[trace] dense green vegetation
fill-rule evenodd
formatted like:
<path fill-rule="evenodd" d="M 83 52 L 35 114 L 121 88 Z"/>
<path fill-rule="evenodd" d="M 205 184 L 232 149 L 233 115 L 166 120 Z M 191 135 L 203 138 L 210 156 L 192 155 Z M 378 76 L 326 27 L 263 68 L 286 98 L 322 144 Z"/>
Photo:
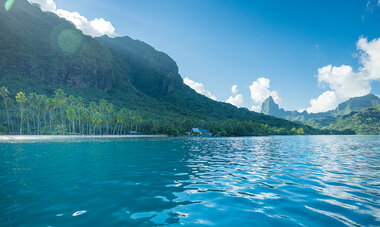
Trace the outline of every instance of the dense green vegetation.
<path fill-rule="evenodd" d="M 8 12 L 0 7 L 0 84 L 8 88 L 7 96 L 1 104 L 0 115 L 0 133 L 46 133 L 74 133 L 95 134 L 126 133 L 133 128 L 141 133 L 178 135 L 188 131 L 193 127 L 203 128 L 222 135 L 251 135 L 294 134 L 323 134 L 336 132 L 318 130 L 308 126 L 250 111 L 244 108 L 239 108 L 223 102 L 217 102 L 199 94 L 184 84 L 175 61 L 165 54 L 142 42 L 127 37 L 111 38 L 107 37 L 93 38 L 83 35 L 74 25 L 52 13 L 44 13 L 36 6 L 32 5 L 25 0 L 17 0 Z M 138 116 L 139 122 L 121 124 L 106 118 L 105 112 L 98 107 L 105 103 L 111 106 L 115 117 L 123 110 L 131 116 Z M 35 106 L 35 96 L 50 101 L 51 111 Z M 88 118 L 83 121 L 76 100 L 81 99 Z M 57 89 L 64 89 L 64 99 L 57 95 Z M 0 0 L 0 5 L 4 5 L 4 0 Z"/>
<path fill-rule="evenodd" d="M 343 115 L 336 117 L 332 117 L 316 119 L 311 119 L 305 122 L 309 125 L 313 127 L 322 129 L 327 130 L 351 130 L 358 134 L 380 134 L 380 105 L 373 108 L 366 109 L 358 112 L 352 112 L 349 114 Z"/>
<path fill-rule="evenodd" d="M 298 122 L 301 122 L 312 127 L 323 130 L 331 130 L 349 134 L 353 132 L 357 134 L 379 134 L 380 130 L 380 121 L 378 109 L 380 102 L 380 98 L 373 94 L 369 94 L 364 96 L 352 98 L 338 105 L 336 109 L 330 111 L 319 113 L 314 113 L 310 114 L 305 111 L 305 112 L 300 113 L 296 111 L 286 111 L 282 109 L 274 102 L 272 97 L 270 97 L 262 104 L 262 112 L 274 116 Z"/>
<path fill-rule="evenodd" d="M 255 123 L 251 121 L 242 121 L 232 120 L 209 123 L 204 121 L 199 121 L 191 118 L 173 121 L 168 119 L 159 120 L 146 120 L 142 119 L 138 112 L 125 108 L 117 108 L 112 104 L 103 99 L 98 102 L 91 102 L 86 104 L 82 97 L 69 96 L 61 89 L 56 90 L 54 96 L 50 97 L 34 93 L 27 95 L 23 92 L 18 92 L 14 98 L 10 97 L 8 89 L 4 86 L 0 88 L 0 93 L 5 111 L 6 117 L 6 124 L 1 126 L 0 130 L 8 134 L 87 134 L 92 135 L 101 134 L 118 135 L 131 133 L 132 131 L 156 134 L 165 133 L 163 134 L 179 135 L 183 134 L 194 125 L 201 125 L 211 130 L 214 134 L 227 135 L 248 135 L 289 134 L 285 128 L 273 128 L 266 124 Z M 292 128 L 290 133 L 300 135 L 304 134 L 303 128 Z"/>
<path fill-rule="evenodd" d="M 338 105 L 338 107 L 332 110 L 326 112 L 316 113 L 307 113 L 306 111 L 302 112 L 294 111 L 286 111 L 278 106 L 280 105 L 275 103 L 272 97 L 270 97 L 262 104 L 262 108 L 261 112 L 265 114 L 285 119 L 295 121 L 305 122 L 310 119 L 326 118 L 339 116 L 349 114 L 352 112 L 357 112 L 362 110 L 380 105 L 380 98 L 375 95 L 370 93 L 370 94 L 364 96 L 352 98 Z"/>
<path fill-rule="evenodd" d="M 235 119 L 206 121 L 194 118 L 177 119 L 164 117 L 160 120 L 149 118 L 144 120 L 137 111 L 125 108 L 119 108 L 110 103 L 106 100 L 101 98 L 99 102 L 87 102 L 81 97 L 75 97 L 72 95 L 68 95 L 61 89 L 57 89 L 52 97 L 47 96 L 34 93 L 28 95 L 23 92 L 18 92 L 13 99 L 5 86 L 4 86 L 0 88 L 0 95 L 2 99 L 3 112 L 6 120 L 2 126 L 0 123 L 0 132 L 7 134 L 71 134 L 94 135 L 117 135 L 128 134 L 133 132 L 151 134 L 183 135 L 195 125 L 209 129 L 213 134 L 222 136 L 233 135 L 237 136 L 250 135 L 268 135 L 272 134 L 281 135 L 304 135 L 305 131 L 304 127 L 293 128 L 289 129 L 272 127 L 266 124 L 250 121 L 240 121 Z M 329 130 L 321 132 L 327 134 L 340 132 Z M 314 129 L 306 126 L 306 130 Z"/>
<path fill-rule="evenodd" d="M 9 134 L 98 134 L 110 134 L 115 135 L 126 134 L 132 131 L 139 131 L 139 127 L 142 122 L 140 115 L 134 111 L 123 108 L 119 110 L 115 110 L 113 105 L 102 99 L 97 103 L 91 101 L 87 106 L 81 97 L 67 96 L 63 89 L 58 89 L 53 97 L 32 93 L 27 96 L 24 92 L 18 92 L 14 100 L 9 95 L 9 90 L 5 87 L 0 87 L 0 93 L 5 109 L 7 117 L 7 127 L 2 127 L 5 132 Z"/>

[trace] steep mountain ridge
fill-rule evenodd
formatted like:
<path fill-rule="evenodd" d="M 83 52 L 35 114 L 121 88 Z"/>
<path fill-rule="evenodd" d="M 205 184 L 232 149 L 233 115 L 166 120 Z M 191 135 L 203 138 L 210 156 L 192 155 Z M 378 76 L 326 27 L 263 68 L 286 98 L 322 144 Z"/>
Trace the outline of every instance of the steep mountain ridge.
<path fill-rule="evenodd" d="M 373 94 L 371 93 L 364 96 L 351 98 L 345 102 L 341 103 L 334 109 L 326 112 L 316 113 L 308 113 L 305 111 L 301 112 L 295 111 L 286 111 L 278 106 L 279 105 L 274 102 L 272 97 L 268 97 L 263 103 L 261 113 L 289 120 L 296 121 L 306 121 L 310 119 L 324 118 L 329 117 L 336 117 L 342 115 L 350 114 L 352 112 L 357 112 L 362 110 L 380 105 L 380 98 Z"/>
<path fill-rule="evenodd" d="M 156 50 L 143 42 L 126 37 L 113 38 L 105 37 L 93 38 L 86 36 L 71 23 L 52 13 L 42 12 L 38 6 L 32 5 L 25 0 L 17 0 L 9 12 L 0 7 L 0 28 L 2 32 L 0 38 L 0 84 L 8 87 L 13 98 L 17 91 L 34 92 L 41 94 L 53 95 L 57 88 L 62 88 L 69 94 L 83 97 L 86 102 L 97 101 L 103 98 L 114 104 L 118 108 L 126 107 L 140 113 L 145 121 L 150 121 L 154 119 L 167 121 L 172 123 L 189 120 L 192 126 L 213 127 L 217 124 L 223 124 L 227 121 L 236 121 L 232 127 L 249 121 L 272 127 L 282 134 L 290 133 L 291 129 L 304 127 L 306 133 L 322 133 L 310 127 L 254 112 L 222 102 L 217 102 L 197 93 L 185 84 L 178 72 L 178 67 L 174 60 L 164 53 Z M 260 134 L 251 127 L 248 131 L 241 134 Z M 4 0 L 0 0 L 0 5 L 4 5 Z"/>
<path fill-rule="evenodd" d="M 325 118 L 310 119 L 305 123 L 311 126 L 325 130 L 351 130 L 358 134 L 373 134 L 380 135 L 380 105 L 378 106 L 369 108 L 363 110 L 350 112 L 349 114 L 340 115 L 336 117 L 332 117 L 332 116 Z"/>
<path fill-rule="evenodd" d="M 262 104 L 262 113 L 293 121 L 301 122 L 312 127 L 323 130 L 340 130 L 338 131 L 351 130 L 358 134 L 379 134 L 380 130 L 379 120 L 380 122 L 379 112 L 380 98 L 372 93 L 364 96 L 351 98 L 348 100 L 338 105 L 334 110 L 318 113 L 312 113 L 310 114 L 305 111 L 301 113 L 296 111 L 286 111 L 278 106 L 271 96 Z"/>
<path fill-rule="evenodd" d="M 134 40 L 129 37 L 123 37 L 111 38 L 104 36 L 96 39 L 110 50 L 112 54 L 119 62 L 124 62 L 120 65 L 134 65 L 134 68 L 121 69 L 122 73 L 128 72 L 129 77 L 125 79 L 139 89 L 145 91 L 150 95 L 157 95 L 169 93 L 175 88 L 180 90 L 183 83 L 182 79 L 178 72 L 178 67 L 175 61 L 166 54 L 162 52 L 157 51 L 152 47 L 140 41 Z M 144 77 L 138 76 L 144 73 Z"/>
<path fill-rule="evenodd" d="M 336 116 L 342 115 L 349 114 L 352 112 L 357 112 L 362 110 L 380 105 L 380 98 L 377 96 L 371 93 L 368 94 L 368 95 L 357 97 L 352 98 L 338 105 L 338 107 L 334 110 L 333 114 Z"/>
<path fill-rule="evenodd" d="M 1 40 L 0 47 L 2 51 L 0 65 L 0 73 L 5 76 L 8 75 L 15 75 L 36 80 L 42 79 L 51 84 L 67 84 L 74 87 L 83 88 L 94 87 L 100 89 L 108 90 L 112 89 L 112 84 L 114 80 L 114 73 L 110 70 L 111 60 L 111 56 L 108 50 L 104 48 L 91 38 L 83 35 L 71 24 L 51 13 L 42 13 L 38 7 L 32 6 L 27 1 L 16 1 L 11 10 L 7 12 L 1 7 L 0 12 L 0 28 L 2 32 L 0 39 Z"/>

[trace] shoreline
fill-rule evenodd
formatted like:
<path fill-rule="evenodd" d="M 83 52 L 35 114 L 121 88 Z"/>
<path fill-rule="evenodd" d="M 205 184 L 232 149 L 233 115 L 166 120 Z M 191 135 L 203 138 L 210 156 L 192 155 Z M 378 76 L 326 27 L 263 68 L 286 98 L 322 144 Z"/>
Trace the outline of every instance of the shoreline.
<path fill-rule="evenodd" d="M 172 136 L 166 135 L 0 135 L 0 143 L 9 142 L 31 142 L 35 141 L 39 142 L 44 141 L 88 141 L 96 139 L 114 140 L 131 139 L 145 139 L 164 138 L 168 138 Z M 255 136 L 230 136 L 230 138 L 249 137 L 264 137 L 281 136 L 279 137 L 286 136 L 297 136 L 295 137 L 302 136 L 377 136 L 375 135 L 364 135 L 358 134 L 360 135 L 277 135 Z M 227 137 L 213 137 L 191 136 L 180 136 L 176 138 L 185 138 L 229 138 Z"/>
<path fill-rule="evenodd" d="M 0 135 L 0 142 L 24 141 L 40 141 L 61 140 L 83 139 L 89 139 L 87 140 L 94 139 L 118 139 L 139 138 L 165 138 L 170 136 L 164 135 Z"/>

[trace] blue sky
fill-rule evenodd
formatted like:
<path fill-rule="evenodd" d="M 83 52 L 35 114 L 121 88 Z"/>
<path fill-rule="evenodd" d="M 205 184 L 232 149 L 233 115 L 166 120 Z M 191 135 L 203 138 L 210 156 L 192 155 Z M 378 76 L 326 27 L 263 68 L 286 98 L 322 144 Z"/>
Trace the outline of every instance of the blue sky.
<path fill-rule="evenodd" d="M 310 99 L 315 99 L 329 88 L 318 86 L 318 69 L 329 64 L 334 66 L 351 65 L 354 71 L 358 70 L 360 56 L 356 44 L 361 36 L 367 37 L 369 41 L 380 37 L 380 7 L 377 1 L 355 0 L 282 1 L 202 0 L 109 0 L 105 1 L 95 0 L 55 0 L 57 8 L 78 12 L 87 19 L 102 18 L 111 22 L 118 35 L 125 35 L 144 41 L 157 49 L 168 53 L 178 64 L 182 77 L 187 77 L 194 81 L 199 82 L 219 100 L 224 102 L 231 94 L 231 85 L 237 85 L 239 93 L 244 97 L 244 106 L 250 108 L 253 104 L 249 87 L 261 76 L 270 80 L 270 91 L 276 91 L 281 99 L 280 105 L 286 109 L 298 109 L 310 107 Z M 380 94 L 379 80 L 374 79 L 370 84 L 374 93 Z"/>

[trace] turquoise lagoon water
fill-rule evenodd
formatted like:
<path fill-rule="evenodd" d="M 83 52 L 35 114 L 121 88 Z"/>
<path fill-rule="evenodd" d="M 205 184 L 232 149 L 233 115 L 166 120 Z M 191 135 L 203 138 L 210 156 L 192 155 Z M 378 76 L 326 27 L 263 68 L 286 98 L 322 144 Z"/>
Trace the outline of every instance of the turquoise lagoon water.
<path fill-rule="evenodd" d="M 380 226 L 380 136 L 281 136 L 274 137 L 217 138 L 137 139 L 106 141 L 0 143 L 0 226 L 157 226 L 161 225 L 222 226 Z"/>

